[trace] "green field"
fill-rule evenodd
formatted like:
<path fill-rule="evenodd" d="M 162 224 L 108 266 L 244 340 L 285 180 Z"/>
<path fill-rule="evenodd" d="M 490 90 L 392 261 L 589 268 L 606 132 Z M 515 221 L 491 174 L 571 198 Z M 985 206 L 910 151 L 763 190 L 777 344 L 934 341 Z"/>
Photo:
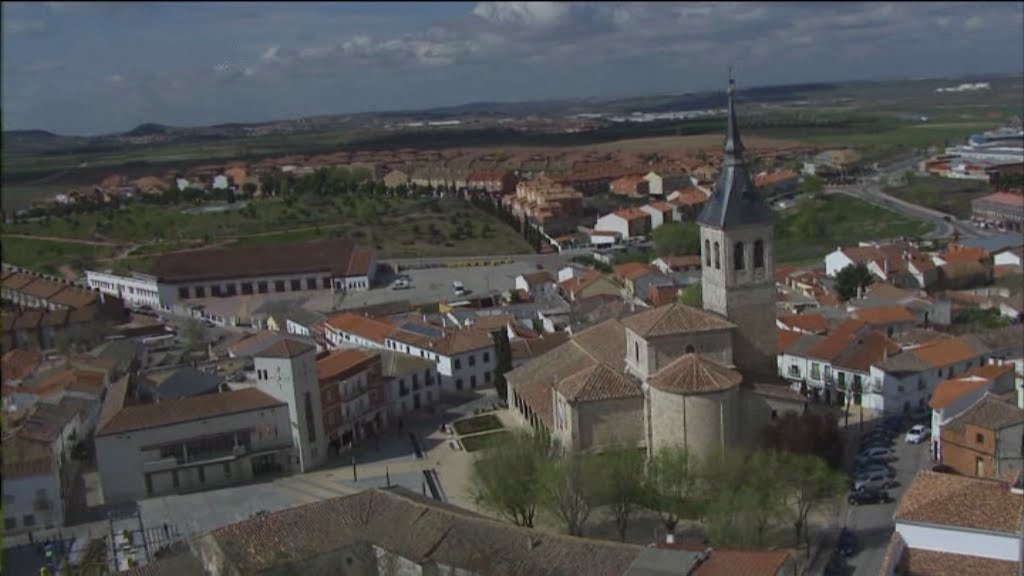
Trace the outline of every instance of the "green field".
<path fill-rule="evenodd" d="M 184 212 L 186 206 L 161 206 L 137 204 L 124 209 L 48 218 L 44 221 L 5 225 L 4 233 L 111 242 L 125 246 L 136 246 L 128 259 L 108 261 L 107 266 L 120 270 L 132 265 L 147 270 L 161 253 L 205 246 L 257 245 L 344 236 L 353 238 L 357 243 L 373 247 L 385 258 L 489 255 L 531 253 L 532 249 L 514 230 L 494 217 L 460 200 L 451 199 L 409 198 L 350 195 L 339 197 L 290 202 L 274 199 L 254 202 L 240 210 L 194 214 Z M 48 242 L 41 248 L 35 245 L 40 241 L 5 238 L 4 261 L 31 268 L 51 263 L 71 263 L 70 258 L 103 259 L 113 256 L 113 247 Z M 46 245 L 68 246 L 57 251 Z"/>
<path fill-rule="evenodd" d="M 952 214 L 961 219 L 971 217 L 971 200 L 992 192 L 991 187 L 985 182 L 944 178 L 930 175 L 924 176 L 912 175 L 903 186 L 886 187 L 885 192 L 910 202 L 916 204 Z"/>
<path fill-rule="evenodd" d="M 3 262 L 38 271 L 56 275 L 61 265 L 69 265 L 72 270 L 79 271 L 99 259 L 110 257 L 113 253 L 113 247 L 91 245 L 78 243 L 19 238 L 4 237 L 2 244 L 2 256 Z"/>
<path fill-rule="evenodd" d="M 840 245 L 849 245 L 865 240 L 893 238 L 900 236 L 914 237 L 929 233 L 932 225 L 910 219 L 893 211 L 846 195 L 836 194 L 802 202 L 781 214 L 776 221 L 776 259 L 777 263 L 790 262 L 802 262 L 822 257 Z"/>
<path fill-rule="evenodd" d="M 489 414 L 458 421 L 451 425 L 459 435 L 467 435 L 501 429 L 503 426 L 497 416 Z"/>
<path fill-rule="evenodd" d="M 481 450 L 491 445 L 496 442 L 503 440 L 510 432 L 506 430 L 500 430 L 490 433 L 480 434 L 459 439 L 466 452 L 473 452 Z"/>

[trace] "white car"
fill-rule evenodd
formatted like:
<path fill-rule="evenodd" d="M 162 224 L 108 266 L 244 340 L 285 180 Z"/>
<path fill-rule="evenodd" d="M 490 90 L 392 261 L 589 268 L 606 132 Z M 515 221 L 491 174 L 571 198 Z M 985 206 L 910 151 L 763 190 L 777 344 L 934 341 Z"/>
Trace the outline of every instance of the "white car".
<path fill-rule="evenodd" d="M 401 290 L 410 288 L 410 284 L 408 280 L 404 278 L 397 279 L 392 285 L 392 290 Z"/>
<path fill-rule="evenodd" d="M 927 427 L 923 425 L 914 425 L 907 433 L 905 437 L 905 443 L 915 444 L 923 442 L 930 434 L 930 433 Z"/>

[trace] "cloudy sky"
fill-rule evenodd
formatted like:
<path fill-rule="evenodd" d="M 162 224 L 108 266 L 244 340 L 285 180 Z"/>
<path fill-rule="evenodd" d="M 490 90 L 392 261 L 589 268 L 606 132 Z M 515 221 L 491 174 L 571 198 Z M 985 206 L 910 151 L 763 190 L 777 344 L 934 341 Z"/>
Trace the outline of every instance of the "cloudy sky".
<path fill-rule="evenodd" d="M 144 122 L 189 125 L 270 120 L 321 114 L 432 107 L 478 101 L 510 101 L 578 97 L 610 97 L 706 90 L 724 84 L 726 66 L 734 65 L 739 85 L 758 85 L 871 78 L 922 77 L 1024 70 L 1024 3 L 642 3 L 481 2 L 477 3 L 208 3 L 4 2 L 2 17 L 2 120 L 4 129 L 44 129 L 67 134 L 92 134 L 126 130 Z"/>

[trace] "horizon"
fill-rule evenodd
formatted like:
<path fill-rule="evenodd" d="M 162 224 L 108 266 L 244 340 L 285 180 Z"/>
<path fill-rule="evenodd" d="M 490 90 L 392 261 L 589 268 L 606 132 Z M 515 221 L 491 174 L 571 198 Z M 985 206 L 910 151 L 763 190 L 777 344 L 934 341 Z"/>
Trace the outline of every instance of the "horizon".
<path fill-rule="evenodd" d="M 319 116 L 413 112 L 483 103 L 505 104 L 588 99 L 599 101 L 724 90 L 727 68 L 732 65 L 740 89 L 798 84 L 884 81 L 888 78 L 937 79 L 1021 73 L 1024 56 L 1018 48 L 1024 41 L 1021 3 L 823 4 L 674 4 L 510 2 L 415 4 L 236 4 L 11 2 L 3 4 L 3 131 L 40 130 L 67 136 L 96 136 L 126 132 L 144 123 L 180 127 L 276 122 Z"/>

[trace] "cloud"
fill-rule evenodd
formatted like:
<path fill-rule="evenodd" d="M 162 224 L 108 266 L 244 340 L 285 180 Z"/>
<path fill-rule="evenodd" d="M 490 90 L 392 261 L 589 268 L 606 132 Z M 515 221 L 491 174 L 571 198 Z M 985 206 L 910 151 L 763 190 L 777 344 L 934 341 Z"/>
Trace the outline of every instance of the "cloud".
<path fill-rule="evenodd" d="M 571 11 L 570 3 L 533 1 L 521 1 L 519 2 L 482 2 L 476 5 L 473 11 L 474 14 L 484 19 L 495 23 L 507 25 L 519 25 L 534 28 L 550 28 L 566 21 Z"/>
<path fill-rule="evenodd" d="M 64 68 L 64 64 L 58 61 L 46 60 L 39 61 L 35 61 L 21 67 L 21 71 L 30 74 L 34 74 L 52 72 L 61 70 Z"/>
<path fill-rule="evenodd" d="M 262 54 L 261 59 L 265 61 L 276 61 L 280 50 L 280 46 L 274 45 L 267 48 L 265 52 Z"/>
<path fill-rule="evenodd" d="M 965 20 L 963 26 L 967 30 L 974 30 L 983 27 L 985 20 L 982 16 L 978 15 L 972 15 Z"/>
<path fill-rule="evenodd" d="M 45 21 L 41 19 L 33 19 L 3 18 L 3 33 L 6 35 L 15 35 L 39 32 L 43 31 L 47 29 L 47 25 Z"/>

